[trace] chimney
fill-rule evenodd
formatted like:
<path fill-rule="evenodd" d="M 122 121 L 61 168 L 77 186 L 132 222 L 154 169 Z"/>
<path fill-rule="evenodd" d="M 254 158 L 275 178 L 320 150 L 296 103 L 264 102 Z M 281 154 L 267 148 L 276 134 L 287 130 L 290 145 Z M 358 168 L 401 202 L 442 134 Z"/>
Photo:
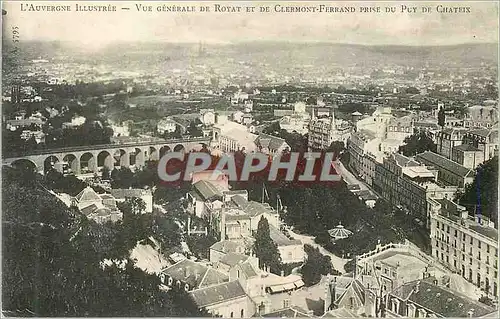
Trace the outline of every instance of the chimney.
<path fill-rule="evenodd" d="M 470 309 L 467 314 L 468 314 L 468 317 L 471 318 L 474 316 L 474 309 Z"/>
<path fill-rule="evenodd" d="M 417 293 L 419 292 L 420 281 L 419 280 L 414 288 L 414 292 Z"/>
<path fill-rule="evenodd" d="M 281 277 L 284 277 L 284 270 L 281 270 Z"/>

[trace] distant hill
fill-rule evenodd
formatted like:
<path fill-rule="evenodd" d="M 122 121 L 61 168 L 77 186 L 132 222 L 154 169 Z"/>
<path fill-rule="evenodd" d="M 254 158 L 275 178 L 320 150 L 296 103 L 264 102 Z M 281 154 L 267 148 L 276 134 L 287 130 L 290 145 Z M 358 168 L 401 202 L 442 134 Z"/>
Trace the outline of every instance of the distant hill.
<path fill-rule="evenodd" d="M 97 52 L 90 53 L 81 48 L 72 46 L 68 43 L 58 42 L 26 42 L 19 45 L 21 58 L 25 60 L 35 59 L 39 57 L 70 59 L 74 61 L 117 62 L 137 64 L 157 64 L 169 61 L 188 61 L 194 58 L 199 63 L 210 63 L 216 60 L 232 59 L 253 64 L 266 63 L 286 67 L 311 65 L 317 68 L 324 66 L 347 67 L 353 66 L 364 67 L 382 67 L 389 64 L 400 64 L 419 68 L 424 66 L 457 67 L 463 66 L 470 67 L 478 66 L 482 63 L 496 65 L 498 60 L 498 49 L 496 44 L 466 44 L 447 46 L 372 46 L 345 44 L 323 43 L 259 42 L 246 42 L 222 45 L 204 44 L 205 55 L 198 56 L 198 43 L 123 43 L 110 45 Z"/>

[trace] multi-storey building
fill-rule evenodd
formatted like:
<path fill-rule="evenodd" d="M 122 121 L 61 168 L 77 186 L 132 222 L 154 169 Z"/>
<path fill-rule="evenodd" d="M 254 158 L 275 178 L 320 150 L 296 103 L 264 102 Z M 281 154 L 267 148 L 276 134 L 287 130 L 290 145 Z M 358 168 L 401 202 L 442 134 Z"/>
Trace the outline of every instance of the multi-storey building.
<path fill-rule="evenodd" d="M 429 228 L 428 207 L 427 200 L 430 198 L 452 198 L 457 191 L 457 187 L 444 187 L 435 183 L 437 172 L 430 170 L 423 165 L 403 155 L 396 153 L 384 159 L 382 164 L 377 164 L 375 168 L 374 189 L 393 205 L 409 212 L 417 218 L 422 219 Z"/>
<path fill-rule="evenodd" d="M 403 141 L 407 137 L 411 136 L 414 132 L 413 119 L 408 116 L 398 118 L 394 118 L 389 121 L 387 125 L 386 138 L 390 140 L 399 140 Z"/>
<path fill-rule="evenodd" d="M 497 122 L 498 124 L 498 111 L 496 106 L 486 106 L 474 105 L 476 106 L 469 107 L 468 111 L 465 115 L 464 123 L 464 127 L 471 128 L 477 127 L 490 128 L 494 127 Z"/>
<path fill-rule="evenodd" d="M 465 208 L 447 199 L 435 200 L 434 209 L 431 213 L 431 231 L 432 255 L 441 262 L 481 289 L 490 296 L 498 299 L 498 230 L 494 228 L 494 223 L 487 218 L 478 216 L 470 217 Z"/>
<path fill-rule="evenodd" d="M 498 129 L 496 128 L 494 129 L 476 129 L 468 131 L 464 136 L 464 144 L 470 144 L 482 151 L 485 162 L 490 159 L 498 153 Z"/>
<path fill-rule="evenodd" d="M 390 292 L 387 297 L 385 303 L 385 317 L 392 318 L 423 318 L 428 317 L 432 318 L 461 317 L 485 317 L 494 318 L 497 313 L 494 308 L 481 303 L 466 297 L 436 283 L 437 280 L 432 277 L 428 277 L 422 279 L 407 283 L 395 290 Z"/>
<path fill-rule="evenodd" d="M 375 134 L 370 131 L 363 130 L 356 132 L 352 133 L 349 142 L 348 149 L 350 156 L 349 166 L 361 177 L 364 177 L 363 171 L 364 159 L 365 154 L 370 153 L 374 153 L 378 151 L 380 139 L 376 138 Z"/>
<path fill-rule="evenodd" d="M 452 157 L 452 149 L 456 146 L 461 145 L 465 134 L 467 131 L 467 129 L 461 128 L 446 128 L 436 133 L 437 153 L 449 159 Z"/>
<path fill-rule="evenodd" d="M 416 160 L 428 166 L 428 167 L 432 167 L 438 170 L 438 180 L 446 185 L 458 186 L 460 188 L 465 188 L 466 185 L 473 182 L 474 176 L 475 174 L 474 169 L 468 168 L 461 165 L 438 154 L 428 151 L 415 155 Z"/>
<path fill-rule="evenodd" d="M 346 145 L 351 133 L 351 126 L 344 121 L 336 122 L 333 112 L 331 118 L 312 119 L 309 125 L 308 140 L 308 147 L 313 150 L 319 150 L 328 148 L 332 142 L 337 141 L 342 141 Z"/>
<path fill-rule="evenodd" d="M 474 169 L 480 164 L 484 162 L 484 153 L 479 149 L 470 144 L 461 144 L 463 145 L 455 146 L 452 150 L 452 155 L 451 160 L 465 167 L 470 169 Z"/>

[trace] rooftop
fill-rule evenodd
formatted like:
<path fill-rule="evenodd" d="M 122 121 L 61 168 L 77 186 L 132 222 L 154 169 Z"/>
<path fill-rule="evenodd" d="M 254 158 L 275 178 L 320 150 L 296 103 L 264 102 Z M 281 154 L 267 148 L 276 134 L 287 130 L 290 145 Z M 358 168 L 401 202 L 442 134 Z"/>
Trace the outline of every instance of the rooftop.
<path fill-rule="evenodd" d="M 457 174 L 462 177 L 467 177 L 473 175 L 473 170 L 469 169 L 440 155 L 429 151 L 427 151 L 416 155 L 415 158 L 419 161 L 423 161 L 424 163 L 428 163 L 432 165 L 437 167 L 446 169 L 446 170 Z"/>
<path fill-rule="evenodd" d="M 185 283 L 189 284 L 190 287 L 200 288 L 204 286 L 212 285 L 228 281 L 228 276 L 214 269 L 195 262 L 189 259 L 185 259 L 169 267 L 162 271 L 165 274 L 172 277 L 174 280 L 178 280 Z"/>
<path fill-rule="evenodd" d="M 457 292 L 423 281 L 416 280 L 405 284 L 392 292 L 393 295 L 403 300 L 409 300 L 423 306 L 435 313 L 444 317 L 468 317 L 469 311 L 473 310 L 473 317 L 480 317 L 495 312 L 495 309 L 479 302 L 462 295 Z M 418 291 L 415 289 L 418 285 Z"/>
<path fill-rule="evenodd" d="M 264 133 L 260 133 L 258 137 L 255 140 L 255 144 L 263 148 L 267 148 L 271 150 L 276 150 L 280 148 L 283 144 L 286 144 L 286 141 L 284 139 L 266 134 Z"/>
<path fill-rule="evenodd" d="M 231 282 L 224 283 L 217 285 L 208 287 L 191 291 L 190 294 L 193 298 L 196 304 L 200 307 L 205 307 L 216 304 L 226 302 L 230 300 L 241 298 L 246 296 L 245 292 L 238 281 L 233 281 Z"/>
<path fill-rule="evenodd" d="M 152 194 L 151 190 L 139 189 L 111 189 L 110 194 L 114 197 L 118 199 L 129 197 L 137 197 L 148 196 L 152 196 Z"/>
<path fill-rule="evenodd" d="M 222 197 L 222 192 L 224 191 L 220 185 L 211 183 L 209 181 L 201 180 L 193 184 L 193 188 L 196 193 L 201 196 L 202 200 L 207 200 L 216 197 Z"/>
<path fill-rule="evenodd" d="M 102 198 L 89 186 L 85 187 L 80 193 L 75 196 L 75 198 L 79 203 L 86 202 L 101 202 Z"/>
<path fill-rule="evenodd" d="M 453 147 L 453 149 L 461 151 L 473 151 L 475 152 L 480 151 L 479 149 L 470 144 L 464 144 Z"/>
<path fill-rule="evenodd" d="M 290 239 L 280 231 L 273 226 L 269 225 L 270 236 L 274 243 L 275 243 L 279 246 L 281 246 L 302 245 L 302 242 L 299 240 L 292 240 Z"/>
<path fill-rule="evenodd" d="M 249 256 L 232 252 L 227 254 L 221 259 L 220 258 L 220 262 L 232 267 L 241 262 L 242 262 L 246 261 L 249 257 Z"/>

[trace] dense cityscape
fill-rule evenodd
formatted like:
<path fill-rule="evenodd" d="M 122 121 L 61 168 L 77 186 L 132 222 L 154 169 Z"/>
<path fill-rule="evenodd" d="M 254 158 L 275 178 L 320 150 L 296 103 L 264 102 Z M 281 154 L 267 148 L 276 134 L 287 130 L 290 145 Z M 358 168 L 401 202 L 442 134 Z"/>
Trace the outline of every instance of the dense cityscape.
<path fill-rule="evenodd" d="M 92 53 L 62 42 L 31 42 L 10 46 L 4 42 L 2 83 L 3 313 L 7 316 L 216 316 L 228 318 L 265 317 L 496 317 L 498 313 L 498 65 L 497 44 L 438 46 L 373 46 L 321 43 L 244 42 L 237 44 L 167 44 L 163 43 L 115 44 Z M 272 183 L 265 179 L 242 182 L 228 180 L 225 171 L 194 172 L 188 181 L 167 186 L 158 178 L 158 162 L 168 152 L 230 154 L 243 158 L 252 153 L 263 153 L 273 161 L 281 161 L 295 151 L 302 154 L 309 151 L 332 152 L 334 170 L 342 176 L 342 182 L 302 187 L 284 180 Z"/>

